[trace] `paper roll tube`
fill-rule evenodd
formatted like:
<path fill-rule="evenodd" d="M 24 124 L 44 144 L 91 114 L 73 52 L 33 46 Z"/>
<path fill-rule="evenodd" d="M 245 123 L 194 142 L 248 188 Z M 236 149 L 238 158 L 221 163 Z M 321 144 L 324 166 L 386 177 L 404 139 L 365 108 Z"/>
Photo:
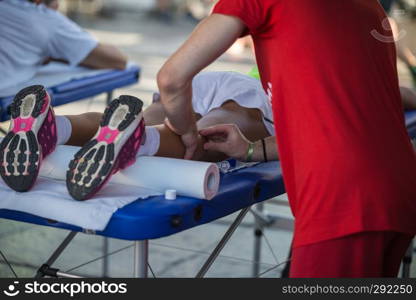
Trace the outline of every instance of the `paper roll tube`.
<path fill-rule="evenodd" d="M 160 192 L 162 194 L 168 189 L 172 189 L 176 190 L 178 195 L 210 200 L 218 193 L 220 179 L 219 170 L 216 164 L 210 163 L 168 158 L 143 156 L 138 158 L 136 162 L 131 166 L 113 175 L 110 181 L 112 183 L 142 187 Z M 79 149 L 79 147 L 67 146 L 58 146 L 56 150 L 43 161 L 40 172 L 40 176 L 46 177 L 59 180 L 65 180 L 68 167 L 70 161 Z"/>

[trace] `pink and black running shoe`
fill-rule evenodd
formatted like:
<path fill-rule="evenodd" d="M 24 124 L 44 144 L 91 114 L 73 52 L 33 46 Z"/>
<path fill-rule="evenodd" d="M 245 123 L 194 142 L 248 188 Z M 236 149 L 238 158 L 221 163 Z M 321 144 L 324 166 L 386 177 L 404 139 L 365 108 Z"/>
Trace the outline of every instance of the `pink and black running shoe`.
<path fill-rule="evenodd" d="M 35 182 L 39 173 L 42 160 L 55 149 L 57 141 L 57 133 L 54 113 L 51 105 L 51 99 L 43 86 L 38 85 L 34 85 L 21 90 L 15 97 L 11 105 L 11 122 L 9 132 L 2 141 L 0 145 L 0 174 L 6 184 L 15 191 L 21 192 L 25 192 L 31 189 Z"/>
<path fill-rule="evenodd" d="M 130 96 L 120 96 L 119 98 L 112 101 L 106 109 L 102 118 L 98 131 L 94 137 L 76 153 L 74 158 L 70 163 L 66 181 L 68 190 L 71 196 L 77 200 L 86 200 L 90 198 L 101 189 L 114 173 L 129 166 L 135 162 L 137 153 L 139 149 L 144 136 L 145 128 L 142 111 L 143 102 L 137 98 Z"/>

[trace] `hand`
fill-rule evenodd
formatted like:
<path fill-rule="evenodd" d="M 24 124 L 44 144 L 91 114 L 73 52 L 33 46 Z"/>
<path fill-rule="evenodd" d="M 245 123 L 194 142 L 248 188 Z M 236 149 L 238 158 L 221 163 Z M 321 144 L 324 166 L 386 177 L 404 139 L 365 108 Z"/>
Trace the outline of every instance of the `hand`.
<path fill-rule="evenodd" d="M 184 144 L 185 148 L 185 152 L 184 159 L 186 159 L 190 160 L 193 158 L 198 146 L 198 133 L 196 127 L 192 127 L 189 131 L 183 134 L 179 134 L 172 125 L 168 119 L 165 119 L 165 125 L 171 130 L 175 133 L 181 136 L 182 143 Z"/>
<path fill-rule="evenodd" d="M 184 159 L 186 159 L 191 160 L 194 156 L 195 153 L 197 149 L 198 143 L 198 134 L 196 130 L 195 131 L 189 132 L 181 136 L 181 138 L 186 150 L 185 151 Z"/>
<path fill-rule="evenodd" d="M 225 154 L 230 157 L 243 161 L 246 159 L 248 148 L 250 144 L 250 141 L 246 139 L 237 126 L 233 124 L 225 124 L 209 127 L 198 132 L 204 137 L 209 141 L 204 144 L 204 149 L 210 151 L 214 151 L 221 152 Z"/>

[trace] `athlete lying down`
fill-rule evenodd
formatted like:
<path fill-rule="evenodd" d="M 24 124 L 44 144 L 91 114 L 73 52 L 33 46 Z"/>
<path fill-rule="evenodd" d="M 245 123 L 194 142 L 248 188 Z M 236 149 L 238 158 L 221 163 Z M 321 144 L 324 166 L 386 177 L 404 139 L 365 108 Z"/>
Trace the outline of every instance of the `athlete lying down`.
<path fill-rule="evenodd" d="M 12 120 L 9 132 L 0 144 L 0 173 L 6 184 L 15 190 L 21 192 L 28 191 L 36 181 L 41 161 L 54 150 L 56 145 L 68 145 L 83 146 L 71 161 L 67 174 L 67 185 L 69 193 L 76 199 L 83 200 L 90 198 L 100 189 L 115 172 L 128 166 L 134 162 L 137 156 L 157 156 L 177 158 L 184 158 L 185 149 L 180 138 L 164 123 L 165 117 L 162 106 L 157 100 L 142 113 L 142 102 L 133 96 L 121 96 L 110 104 L 103 113 L 88 113 L 77 115 L 54 117 L 53 109 L 50 105 L 51 100 L 42 86 L 33 86 L 22 90 L 16 96 L 11 107 Z M 256 141 L 274 134 L 271 107 L 259 81 L 248 76 L 232 72 L 208 72 L 197 76 L 193 82 L 193 105 L 194 115 L 200 130 L 217 124 L 234 124 L 248 140 Z M 206 161 L 219 161 L 228 157 L 219 152 L 204 150 L 204 138 L 200 137 L 198 149 L 192 159 Z"/>

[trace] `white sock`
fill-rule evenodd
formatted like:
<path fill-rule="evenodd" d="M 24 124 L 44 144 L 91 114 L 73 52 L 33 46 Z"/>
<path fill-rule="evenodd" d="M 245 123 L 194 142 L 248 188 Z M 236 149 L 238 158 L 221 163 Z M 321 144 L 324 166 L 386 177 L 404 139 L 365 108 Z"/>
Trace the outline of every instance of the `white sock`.
<path fill-rule="evenodd" d="M 154 156 L 157 152 L 159 150 L 160 144 L 160 134 L 158 130 L 154 127 L 152 127 L 146 126 L 145 131 L 145 135 L 146 135 L 145 139 L 144 144 L 141 145 L 138 152 L 137 157 L 142 156 Z"/>
<path fill-rule="evenodd" d="M 160 145 L 160 133 L 155 127 L 151 127 L 147 126 L 145 129 L 145 133 L 146 137 L 143 145 L 141 145 L 139 150 L 137 156 L 154 156 L 159 149 Z M 62 145 L 66 144 L 70 138 L 72 133 L 72 126 L 70 121 L 67 117 L 63 116 L 56 116 L 57 134 L 57 144 Z"/>
<path fill-rule="evenodd" d="M 72 125 L 70 121 L 67 117 L 63 116 L 56 116 L 57 136 L 57 144 L 59 145 L 63 145 L 67 143 L 71 136 L 72 132 Z"/>

